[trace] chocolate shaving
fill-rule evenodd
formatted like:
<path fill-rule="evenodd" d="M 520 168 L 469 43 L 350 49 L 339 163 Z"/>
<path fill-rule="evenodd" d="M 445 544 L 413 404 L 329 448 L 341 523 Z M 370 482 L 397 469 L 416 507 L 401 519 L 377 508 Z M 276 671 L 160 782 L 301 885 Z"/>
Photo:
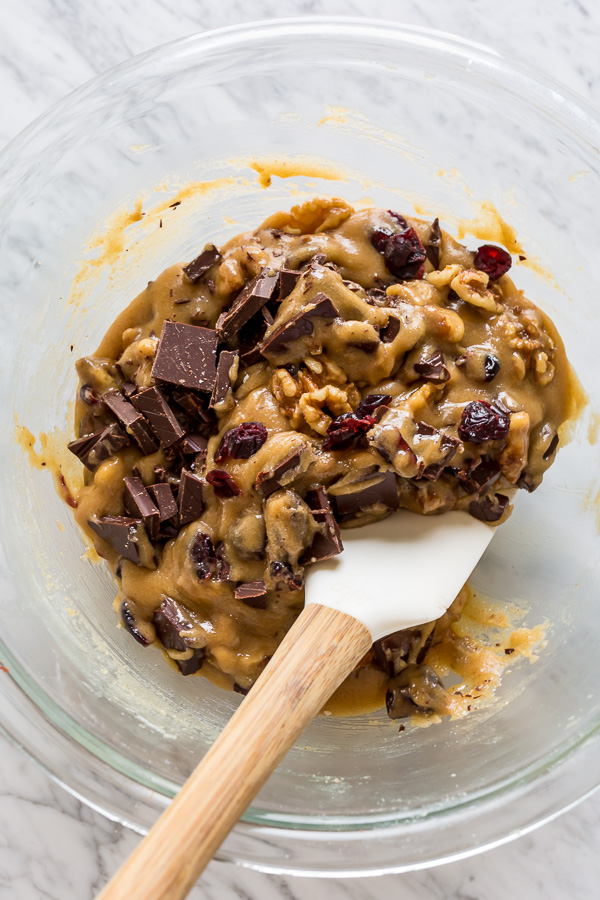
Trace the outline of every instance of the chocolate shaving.
<path fill-rule="evenodd" d="M 439 222 L 439 218 L 436 217 L 432 224 L 429 235 L 426 242 L 425 247 L 427 259 L 432 263 L 434 269 L 439 269 L 440 256 L 442 240 L 442 234 Z"/>
<path fill-rule="evenodd" d="M 158 450 L 159 445 L 148 423 L 142 414 L 119 392 L 115 390 L 110 390 L 101 397 L 105 405 L 118 420 L 125 429 L 133 438 L 144 455 L 152 454 Z"/>
<path fill-rule="evenodd" d="M 203 481 L 198 477 L 185 469 L 182 469 L 178 498 L 179 516 L 179 524 L 182 526 L 200 517 L 204 509 L 203 488 Z"/>
<path fill-rule="evenodd" d="M 125 510 L 130 517 L 135 518 L 141 517 L 151 541 L 157 540 L 159 524 L 159 509 L 152 498 L 139 477 L 125 477 L 123 481 L 124 485 L 123 497 Z"/>
<path fill-rule="evenodd" d="M 213 244 L 208 244 L 202 253 L 186 266 L 183 267 L 183 271 L 189 280 L 195 283 L 218 262 L 222 260 L 222 255 Z"/>
<path fill-rule="evenodd" d="M 212 329 L 176 322 L 164 321 L 156 356 L 152 369 L 152 377 L 157 380 L 181 387 L 211 392 L 216 378 L 216 363 L 217 333 Z"/>
<path fill-rule="evenodd" d="M 148 487 L 148 492 L 154 501 L 158 509 L 159 515 L 159 522 L 162 523 L 176 516 L 178 512 L 178 508 L 171 485 L 167 483 L 161 482 Z"/>
<path fill-rule="evenodd" d="M 400 331 L 400 320 L 395 316 L 390 315 L 387 323 L 380 333 L 380 340 L 384 343 L 391 343 Z"/>
<path fill-rule="evenodd" d="M 94 471 L 104 460 L 112 456 L 129 444 L 129 437 L 122 430 L 118 424 L 114 423 L 92 434 L 71 442 L 67 445 L 69 450 L 80 459 L 80 460 L 90 471 Z"/>
<path fill-rule="evenodd" d="M 88 524 L 97 535 L 110 546 L 121 557 L 138 565 L 140 560 L 138 540 L 138 530 L 144 528 L 141 519 L 118 516 L 105 516 L 101 517 L 94 517 L 88 520 Z"/>
<path fill-rule="evenodd" d="M 242 601 L 248 606 L 255 609 L 267 609 L 267 604 L 266 599 L 267 589 L 264 581 L 256 581 L 242 583 L 237 586 L 234 591 L 235 599 Z"/>
<path fill-rule="evenodd" d="M 265 497 L 266 497 L 282 486 L 281 481 L 284 475 L 296 468 L 300 465 L 301 459 L 301 452 L 297 450 L 292 452 L 285 457 L 277 464 L 270 469 L 259 472 L 255 481 L 255 489 Z"/>
<path fill-rule="evenodd" d="M 312 305 L 293 316 L 277 328 L 267 339 L 260 348 L 264 356 L 284 351 L 290 343 L 305 335 L 312 334 L 314 327 L 312 319 L 316 317 L 331 319 L 339 318 L 339 313 L 330 298 L 321 292 L 313 298 Z"/>
<path fill-rule="evenodd" d="M 157 387 L 149 387 L 132 396 L 131 401 L 136 408 L 140 410 L 147 419 L 152 430 L 159 440 L 162 447 L 167 448 L 183 437 L 184 431 L 167 401 L 166 397 L 161 389 Z"/>
<path fill-rule="evenodd" d="M 301 565 L 324 561 L 342 552 L 343 547 L 338 524 L 333 514 L 331 506 L 326 490 L 321 485 L 308 491 L 304 499 L 310 509 L 315 520 L 320 524 L 324 526 L 323 531 L 316 534 L 312 542 L 299 561 Z"/>
<path fill-rule="evenodd" d="M 279 272 L 264 267 L 260 274 L 242 288 L 231 307 L 220 315 L 216 325 L 216 331 L 220 339 L 225 342 L 231 341 L 251 318 L 256 315 L 272 296 L 279 282 Z"/>
<path fill-rule="evenodd" d="M 415 371 L 426 381 L 437 384 L 443 383 L 449 380 L 451 374 L 445 364 L 445 359 L 440 350 L 436 350 L 433 354 L 422 362 L 414 365 Z"/>
<path fill-rule="evenodd" d="M 342 522 L 352 518 L 362 511 L 380 503 L 389 510 L 397 510 L 399 506 L 399 497 L 397 480 L 395 473 L 388 471 L 382 474 L 381 480 L 361 489 L 359 481 L 356 486 L 357 488 L 354 492 L 335 495 L 334 500 L 337 516 Z"/>
<path fill-rule="evenodd" d="M 225 350 L 220 353 L 216 370 L 216 377 L 210 401 L 210 407 L 213 409 L 227 400 L 233 387 L 236 376 L 239 363 L 239 355 L 235 352 Z"/>

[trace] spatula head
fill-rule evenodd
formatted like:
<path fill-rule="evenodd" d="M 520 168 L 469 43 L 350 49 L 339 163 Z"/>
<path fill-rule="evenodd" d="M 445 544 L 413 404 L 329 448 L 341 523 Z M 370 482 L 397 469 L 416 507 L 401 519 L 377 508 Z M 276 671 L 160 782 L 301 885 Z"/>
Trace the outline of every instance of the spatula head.
<path fill-rule="evenodd" d="M 378 522 L 364 527 L 342 530 L 344 551 L 338 556 L 307 570 L 306 602 L 319 604 L 345 612 L 362 622 L 371 632 L 374 640 L 401 629 L 412 627 L 437 619 L 450 606 L 487 547 L 496 529 L 462 512 L 451 512 L 436 516 L 422 516 L 404 510 Z"/>

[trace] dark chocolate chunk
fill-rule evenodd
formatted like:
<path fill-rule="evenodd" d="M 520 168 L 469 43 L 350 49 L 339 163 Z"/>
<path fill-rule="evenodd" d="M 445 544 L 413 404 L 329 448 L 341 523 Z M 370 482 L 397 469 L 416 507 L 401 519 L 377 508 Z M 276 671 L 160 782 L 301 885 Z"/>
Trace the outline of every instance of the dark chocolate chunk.
<path fill-rule="evenodd" d="M 432 355 L 420 363 L 416 363 L 414 367 L 416 372 L 426 381 L 437 384 L 443 383 L 449 380 L 451 374 L 445 364 L 445 360 L 444 356 L 440 350 L 436 350 Z"/>
<path fill-rule="evenodd" d="M 161 482 L 148 487 L 148 491 L 158 508 L 159 514 L 159 521 L 162 523 L 176 516 L 178 512 L 178 508 L 171 485 L 167 483 Z"/>
<path fill-rule="evenodd" d="M 196 648 L 192 650 L 192 655 L 185 659 L 179 659 L 175 661 L 182 675 L 187 676 L 195 674 L 201 667 L 205 657 L 205 650 Z"/>
<path fill-rule="evenodd" d="M 210 407 L 214 408 L 219 404 L 224 402 L 228 397 L 229 393 L 232 389 L 237 373 L 237 367 L 236 363 L 239 363 L 239 355 L 235 352 L 225 350 L 220 353 L 216 371 L 216 377 L 210 401 Z"/>
<path fill-rule="evenodd" d="M 459 478 L 462 482 L 464 487 L 469 493 L 486 494 L 496 481 L 500 478 L 501 472 L 498 462 L 491 458 L 485 459 L 477 466 L 469 470 L 465 477 L 461 478 L 459 473 Z"/>
<path fill-rule="evenodd" d="M 400 320 L 395 316 L 390 315 L 387 323 L 380 333 L 380 340 L 384 343 L 391 343 L 395 338 L 399 332 L 400 328 Z"/>
<path fill-rule="evenodd" d="M 442 239 L 442 235 L 439 223 L 439 219 L 436 217 L 432 224 L 429 235 L 426 242 L 425 247 L 427 259 L 432 263 L 434 269 L 439 269 L 440 255 Z"/>
<path fill-rule="evenodd" d="M 283 476 L 300 465 L 301 459 L 301 455 L 300 451 L 293 451 L 285 457 L 278 463 L 270 469 L 261 471 L 257 476 L 255 483 L 255 489 L 265 497 L 269 495 L 281 487 L 281 480 Z"/>
<path fill-rule="evenodd" d="M 125 381 L 121 387 L 122 392 L 128 400 L 131 396 L 131 395 L 135 393 L 137 389 L 137 385 L 131 381 Z"/>
<path fill-rule="evenodd" d="M 213 244 L 209 244 L 198 257 L 182 269 L 189 280 L 195 283 L 199 281 L 202 276 L 214 265 L 222 260 L 222 256 L 218 250 Z"/>
<path fill-rule="evenodd" d="M 241 329 L 239 336 L 239 347 L 240 361 L 243 366 L 247 367 L 263 361 L 263 357 L 261 351 L 261 344 L 267 329 L 273 322 L 273 318 L 268 311 L 267 307 L 263 307 L 260 314 L 255 316 L 251 321 Z"/>
<path fill-rule="evenodd" d="M 125 477 L 123 481 L 124 487 L 123 495 L 125 510 L 130 517 L 135 518 L 141 517 L 151 542 L 157 539 L 159 525 L 159 510 L 140 478 L 136 477 Z"/>
<path fill-rule="evenodd" d="M 216 325 L 216 331 L 220 339 L 225 342 L 232 340 L 240 330 L 271 298 L 279 282 L 279 272 L 264 267 L 260 274 L 242 288 L 231 307 L 220 315 Z"/>
<path fill-rule="evenodd" d="M 487 382 L 491 382 L 496 376 L 500 370 L 501 364 L 499 360 L 492 355 L 489 354 L 485 356 L 484 365 L 484 374 L 485 372 L 484 380 Z"/>
<path fill-rule="evenodd" d="M 94 471 L 102 461 L 112 456 L 129 444 L 129 437 L 122 430 L 118 424 L 114 423 L 92 434 L 71 442 L 67 445 L 69 450 L 77 456 L 80 460 L 90 471 Z"/>
<path fill-rule="evenodd" d="M 355 415 L 360 418 L 368 415 L 379 421 L 385 413 L 387 406 L 392 399 L 391 395 L 383 394 L 370 394 L 361 400 L 355 411 Z"/>
<path fill-rule="evenodd" d="M 125 559 L 139 565 L 140 558 L 138 540 L 138 530 L 144 528 L 141 519 L 118 516 L 92 517 L 88 522 L 92 530 L 118 554 Z"/>
<path fill-rule="evenodd" d="M 148 423 L 142 414 L 119 392 L 115 390 L 110 390 L 101 397 L 104 403 L 135 441 L 144 455 L 148 455 L 157 451 L 159 445 Z"/>
<path fill-rule="evenodd" d="M 555 452 L 558 446 L 559 441 L 559 437 L 557 433 L 552 437 L 549 445 L 542 455 L 543 460 L 548 460 Z"/>
<path fill-rule="evenodd" d="M 424 713 L 432 713 L 447 700 L 447 694 L 442 682 L 434 669 L 425 665 L 409 664 L 396 677 L 391 680 L 386 696 L 386 705 L 388 716 L 393 719 L 408 717 L 417 712 Z"/>
<path fill-rule="evenodd" d="M 131 399 L 132 404 L 144 415 L 163 448 L 167 448 L 183 437 L 184 431 L 168 403 L 163 391 L 157 387 L 150 387 L 136 393 Z"/>
<path fill-rule="evenodd" d="M 152 637 L 148 627 L 144 628 L 144 622 L 137 619 L 127 601 L 122 601 L 120 609 L 121 619 L 124 627 L 129 634 L 139 643 L 144 647 L 149 646 L 152 642 Z"/>
<path fill-rule="evenodd" d="M 198 477 L 185 469 L 183 469 L 181 475 L 178 497 L 179 519 L 180 527 L 198 518 L 202 513 L 204 509 L 203 488 L 203 481 Z"/>
<path fill-rule="evenodd" d="M 165 648 L 182 652 L 188 649 L 189 645 L 179 632 L 191 629 L 192 623 L 185 614 L 184 609 L 181 605 L 168 596 L 164 596 L 160 606 L 154 613 L 153 620 L 158 636 Z"/>
<path fill-rule="evenodd" d="M 356 482 L 356 490 L 350 493 L 339 494 L 334 497 L 337 516 L 341 521 L 351 519 L 363 510 L 370 508 L 376 504 L 380 504 L 391 510 L 399 509 L 399 497 L 397 480 L 394 472 L 386 471 L 378 482 L 362 488 L 360 482 Z"/>
<path fill-rule="evenodd" d="M 322 293 L 318 293 L 311 302 L 311 306 L 293 316 L 277 328 L 267 339 L 261 348 L 262 355 L 267 355 L 280 352 L 286 349 L 289 343 L 303 336 L 313 332 L 313 318 L 319 317 L 327 319 L 334 319 L 339 317 L 339 313 L 330 298 Z"/>
<path fill-rule="evenodd" d="M 245 687 L 234 681 L 233 685 L 232 690 L 237 693 L 245 697 L 249 692 L 252 686 Z"/>
<path fill-rule="evenodd" d="M 304 553 L 300 560 L 301 565 L 323 561 L 341 553 L 343 549 L 339 526 L 333 514 L 330 502 L 326 491 L 321 485 L 306 492 L 305 501 L 311 510 L 313 516 L 318 523 L 324 526 L 323 531 L 316 534 L 311 544 Z"/>
<path fill-rule="evenodd" d="M 419 647 L 416 657 L 417 664 L 422 662 L 431 644 L 433 636 L 433 630 L 431 630 L 426 640 L 422 640 L 422 631 L 419 627 L 414 629 L 404 629 L 388 635 L 374 642 L 373 647 L 376 662 L 390 677 L 394 677 L 407 663 L 410 655 Z"/>
<path fill-rule="evenodd" d="M 509 502 L 509 498 L 501 494 L 496 494 L 492 497 L 486 496 L 478 500 L 471 501 L 469 505 L 469 513 L 474 517 L 485 522 L 493 522 L 498 520 L 502 517 Z"/>
<path fill-rule="evenodd" d="M 207 438 L 201 435 L 193 433 L 190 433 L 185 435 L 178 446 L 179 451 L 185 456 L 199 456 L 203 459 L 205 459 L 207 455 Z"/>
<path fill-rule="evenodd" d="M 278 297 L 279 301 L 283 300 L 289 295 L 296 285 L 298 278 L 301 273 L 297 270 L 282 268 L 279 273 L 279 293 Z"/>
<path fill-rule="evenodd" d="M 212 329 L 176 322 L 164 321 L 156 356 L 152 369 L 152 375 L 156 380 L 182 387 L 211 392 L 216 378 L 216 363 L 217 333 Z"/>
<path fill-rule="evenodd" d="M 206 424 L 213 425 L 213 420 L 206 407 L 206 403 L 205 399 L 191 391 L 179 388 L 173 388 L 171 392 L 173 400 L 180 406 L 191 416 L 199 419 Z"/>
<path fill-rule="evenodd" d="M 303 576 L 302 571 L 295 572 L 290 564 L 277 560 L 270 563 L 270 575 L 276 590 L 300 590 L 303 585 Z"/>
<path fill-rule="evenodd" d="M 167 483 L 168 479 L 166 469 L 162 466 L 154 466 L 154 476 L 157 482 L 162 484 Z"/>
<path fill-rule="evenodd" d="M 242 601 L 248 606 L 255 609 L 267 609 L 267 604 L 266 599 L 267 589 L 264 581 L 256 581 L 242 583 L 237 586 L 234 591 L 235 599 Z"/>

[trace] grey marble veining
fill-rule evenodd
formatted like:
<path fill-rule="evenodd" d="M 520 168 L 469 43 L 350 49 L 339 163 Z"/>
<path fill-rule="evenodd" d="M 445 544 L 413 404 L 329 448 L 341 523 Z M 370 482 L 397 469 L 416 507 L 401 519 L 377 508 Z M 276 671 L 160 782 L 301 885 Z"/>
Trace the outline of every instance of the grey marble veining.
<path fill-rule="evenodd" d="M 440 28 L 491 45 L 551 75 L 600 105 L 600 66 L 598 58 L 600 7 L 595 0 L 504 0 L 503 4 L 480 0 L 430 0 L 423 4 L 384 0 L 375 3 L 358 0 L 232 0 L 223 5 L 205 0 L 130 0 L 126 5 L 117 0 L 23 0 L 15 4 L 4 0 L 0 18 L 0 147 L 58 99 L 90 78 L 135 54 L 159 44 L 200 30 L 266 17 L 316 14 L 367 15 Z M 600 872 L 600 797 L 599 793 L 549 825 L 506 846 L 469 860 L 403 876 L 353 880 L 283 879 L 213 862 L 191 895 L 194 900 L 218 900 L 291 898 L 298 900 L 372 900 L 383 895 L 416 900 L 588 900 L 597 897 Z M 52 782 L 32 763 L 0 737 L 0 900 L 92 900 L 109 873 L 113 872 L 136 845 L 137 837 L 82 805 Z"/>

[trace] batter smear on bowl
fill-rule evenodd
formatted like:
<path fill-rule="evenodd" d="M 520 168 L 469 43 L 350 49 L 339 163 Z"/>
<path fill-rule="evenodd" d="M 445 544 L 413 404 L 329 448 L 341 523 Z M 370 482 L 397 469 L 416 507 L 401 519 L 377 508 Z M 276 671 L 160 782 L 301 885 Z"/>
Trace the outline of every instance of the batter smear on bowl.
<path fill-rule="evenodd" d="M 484 244 L 472 253 L 441 230 L 438 220 L 426 222 L 381 209 L 355 211 L 343 201 L 317 199 L 271 217 L 257 230 L 237 236 L 220 249 L 210 244 L 192 262 L 170 266 L 137 297 L 111 327 L 95 355 L 78 360 L 77 439 L 69 445 L 87 469 L 75 518 L 111 566 L 120 586 L 116 603 L 124 628 L 142 645 L 156 644 L 183 675 L 202 674 L 243 694 L 249 690 L 303 606 L 305 568 L 343 552 L 343 528 L 362 526 L 402 509 L 427 515 L 458 509 L 487 522 L 502 523 L 511 512 L 508 488 L 536 489 L 557 452 L 559 428 L 569 408 L 570 374 L 562 343 L 551 321 L 518 291 L 508 276 L 512 257 L 502 248 Z M 444 688 L 442 678 L 451 668 L 483 693 L 516 648 L 498 644 L 503 660 L 454 627 L 469 596 L 465 590 L 442 619 L 379 640 L 328 705 L 333 711 L 374 709 L 386 702 L 389 716 L 459 714 L 469 709 L 462 692 Z"/>

